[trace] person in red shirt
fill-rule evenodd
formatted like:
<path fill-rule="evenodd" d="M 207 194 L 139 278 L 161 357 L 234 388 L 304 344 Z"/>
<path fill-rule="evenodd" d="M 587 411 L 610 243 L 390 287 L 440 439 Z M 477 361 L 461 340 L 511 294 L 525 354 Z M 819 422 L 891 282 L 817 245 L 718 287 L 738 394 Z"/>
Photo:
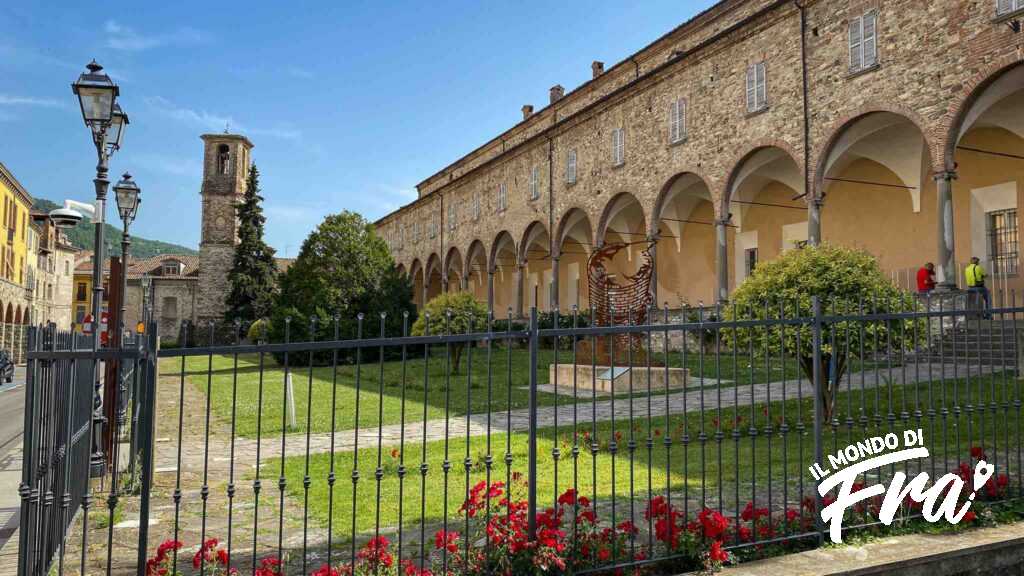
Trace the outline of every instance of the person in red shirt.
<path fill-rule="evenodd" d="M 917 289 L 919 293 L 927 293 L 933 290 L 936 285 L 934 265 L 930 261 L 917 271 L 916 281 L 917 279 Z"/>

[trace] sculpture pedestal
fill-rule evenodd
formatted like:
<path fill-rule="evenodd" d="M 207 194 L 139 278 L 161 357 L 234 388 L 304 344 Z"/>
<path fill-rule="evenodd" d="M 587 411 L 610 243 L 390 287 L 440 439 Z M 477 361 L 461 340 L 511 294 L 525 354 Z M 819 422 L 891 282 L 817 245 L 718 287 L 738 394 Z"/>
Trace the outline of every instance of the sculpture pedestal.
<path fill-rule="evenodd" d="M 593 366 L 589 364 L 550 364 L 549 369 L 549 383 L 553 385 L 557 382 L 558 388 L 571 388 L 574 384 L 579 389 L 621 394 L 629 391 L 631 382 L 634 393 L 650 390 L 679 389 L 685 388 L 689 379 L 689 369 L 673 367 L 666 368 L 653 366 L 648 370 L 646 366 L 637 366 L 630 368 L 623 366 L 616 366 L 613 373 L 611 366 Z"/>

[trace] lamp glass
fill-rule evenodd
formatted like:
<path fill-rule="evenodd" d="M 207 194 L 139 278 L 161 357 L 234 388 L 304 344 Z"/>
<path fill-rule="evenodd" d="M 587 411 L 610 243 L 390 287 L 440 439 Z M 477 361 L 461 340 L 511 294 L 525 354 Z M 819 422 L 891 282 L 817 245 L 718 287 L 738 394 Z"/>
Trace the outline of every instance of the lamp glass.
<path fill-rule="evenodd" d="M 125 174 L 122 180 L 117 183 L 114 187 L 118 210 L 121 219 L 126 222 L 131 222 L 134 218 L 139 200 L 140 189 L 131 179 L 130 174 Z"/>
<path fill-rule="evenodd" d="M 128 123 L 128 117 L 121 109 L 119 105 L 115 104 L 113 113 L 111 117 L 110 125 L 107 132 L 107 145 L 114 150 L 118 150 L 122 145 L 125 128 Z"/>

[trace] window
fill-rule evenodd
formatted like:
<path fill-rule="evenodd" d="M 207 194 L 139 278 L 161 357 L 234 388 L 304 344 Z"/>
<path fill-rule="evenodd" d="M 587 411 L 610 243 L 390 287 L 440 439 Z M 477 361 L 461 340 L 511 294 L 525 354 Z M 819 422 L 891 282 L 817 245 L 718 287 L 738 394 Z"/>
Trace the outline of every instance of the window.
<path fill-rule="evenodd" d="M 479 220 L 481 213 L 481 201 L 480 194 L 478 193 L 474 195 L 473 204 L 473 220 L 475 221 Z"/>
<path fill-rule="evenodd" d="M 612 162 L 614 166 L 618 166 L 624 164 L 624 128 L 617 128 L 612 130 Z"/>
<path fill-rule="evenodd" d="M 669 138 L 671 143 L 681 142 L 686 136 L 686 99 L 680 98 L 672 102 L 669 111 Z"/>
<path fill-rule="evenodd" d="M 759 62 L 748 66 L 746 78 L 746 95 L 747 111 L 751 113 L 759 111 L 763 109 L 767 106 L 766 93 L 766 75 L 764 62 Z"/>
<path fill-rule="evenodd" d="M 997 0 L 997 15 L 1002 15 L 1017 11 L 1018 10 L 1024 10 L 1024 0 Z"/>
<path fill-rule="evenodd" d="M 535 166 L 531 170 L 529 178 L 529 196 L 530 200 L 536 200 L 540 198 L 539 182 L 540 176 L 540 168 Z"/>
<path fill-rule="evenodd" d="M 744 251 L 744 257 L 745 275 L 749 277 L 756 269 L 758 258 L 758 249 L 756 248 L 749 248 Z"/>
<path fill-rule="evenodd" d="M 173 260 L 168 260 L 161 263 L 161 275 L 170 276 L 175 276 L 181 274 L 181 267 L 180 262 Z"/>
<path fill-rule="evenodd" d="M 497 212 L 504 212 L 507 208 L 507 184 L 503 182 L 498 185 L 497 198 Z"/>
<path fill-rule="evenodd" d="M 849 37 L 850 71 L 857 71 L 872 67 L 877 63 L 877 37 L 876 33 L 877 11 L 870 11 L 862 16 L 854 18 L 849 22 Z"/>
<path fill-rule="evenodd" d="M 87 298 L 87 288 L 86 283 L 82 282 L 78 282 L 76 289 L 76 301 L 85 301 Z"/>
<path fill-rule="evenodd" d="M 230 160 L 229 148 L 227 144 L 222 144 L 218 147 L 217 166 L 217 173 L 224 175 L 229 174 L 230 166 L 229 158 Z"/>
<path fill-rule="evenodd" d="M 85 306 L 77 306 L 75 312 L 75 323 L 78 324 L 82 323 L 86 314 L 86 310 Z"/>
<path fill-rule="evenodd" d="M 449 231 L 453 231 L 456 229 L 457 219 L 457 214 L 456 205 L 453 203 L 448 205 L 448 227 Z"/>
<path fill-rule="evenodd" d="M 161 318 L 168 320 L 177 320 L 178 316 L 178 302 L 176 297 L 165 297 L 162 299 L 161 314 Z"/>
<path fill-rule="evenodd" d="M 1018 243 L 1017 210 L 1014 208 L 986 213 L 987 227 L 987 233 L 989 240 L 989 256 L 992 262 L 992 270 L 993 274 L 1004 276 L 1013 276 L 1017 274 L 1018 268 L 1018 256 L 1019 252 Z"/>
<path fill-rule="evenodd" d="M 567 184 L 575 184 L 577 177 L 577 151 L 574 149 L 567 152 L 565 179 Z"/>
<path fill-rule="evenodd" d="M 429 228 L 429 238 L 435 238 L 437 234 L 437 225 L 436 216 L 432 216 Z"/>

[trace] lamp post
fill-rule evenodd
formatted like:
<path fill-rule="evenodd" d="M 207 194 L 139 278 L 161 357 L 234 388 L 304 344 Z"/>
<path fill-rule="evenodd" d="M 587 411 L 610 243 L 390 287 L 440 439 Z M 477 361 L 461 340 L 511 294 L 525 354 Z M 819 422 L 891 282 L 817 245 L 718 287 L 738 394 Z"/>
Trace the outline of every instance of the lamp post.
<path fill-rule="evenodd" d="M 149 310 L 151 309 L 150 288 L 152 280 L 148 273 L 144 273 L 140 280 L 141 290 L 142 294 L 141 301 L 140 318 L 147 330 L 149 325 Z"/>
<path fill-rule="evenodd" d="M 129 226 L 134 219 L 141 201 L 140 196 L 141 191 L 137 184 L 132 180 L 130 173 L 125 173 L 122 178 L 114 187 L 115 196 L 119 215 L 123 223 L 123 230 L 121 248 L 122 273 L 121 278 L 121 303 L 118 326 L 118 344 L 120 344 L 124 334 L 127 303 L 127 280 L 128 260 L 130 243 Z"/>
<path fill-rule="evenodd" d="M 102 67 L 93 60 L 72 86 L 73 93 L 78 97 L 84 123 L 91 131 L 98 161 L 94 181 L 96 199 L 94 223 L 93 296 L 93 351 L 98 352 L 101 342 L 99 326 L 102 315 L 103 283 L 102 273 L 103 261 L 105 203 L 109 181 L 107 177 L 109 157 L 120 148 L 128 118 L 116 102 L 120 88 L 102 71 Z M 101 427 L 103 422 L 100 361 L 94 359 L 94 400 L 92 444 L 92 454 L 90 460 L 90 477 L 102 477 L 105 473 L 106 465 L 101 442 Z"/>

